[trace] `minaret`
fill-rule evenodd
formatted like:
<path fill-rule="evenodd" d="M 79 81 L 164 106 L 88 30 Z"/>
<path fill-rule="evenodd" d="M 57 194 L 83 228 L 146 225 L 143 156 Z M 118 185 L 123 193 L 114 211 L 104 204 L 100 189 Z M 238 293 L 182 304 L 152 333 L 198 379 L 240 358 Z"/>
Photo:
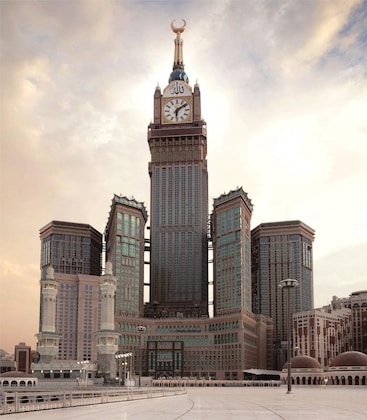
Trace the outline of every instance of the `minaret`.
<path fill-rule="evenodd" d="M 54 270 L 52 266 L 48 266 L 46 272 L 46 277 L 40 281 L 41 287 L 41 308 L 42 306 L 40 332 L 36 335 L 38 340 L 37 348 L 40 355 L 40 362 L 49 362 L 55 360 L 58 353 L 59 341 L 60 336 L 56 332 L 56 299 L 58 291 L 58 282 L 54 277 Z"/>
<path fill-rule="evenodd" d="M 114 297 L 116 289 L 116 277 L 113 276 L 112 271 L 112 263 L 108 261 L 105 268 L 105 274 L 101 276 L 101 282 L 100 286 L 101 296 L 101 324 L 100 329 L 97 333 L 97 357 L 98 369 L 106 380 L 115 379 L 116 375 L 116 364 L 115 355 L 118 349 L 118 341 L 119 333 L 115 332 L 114 321 Z"/>

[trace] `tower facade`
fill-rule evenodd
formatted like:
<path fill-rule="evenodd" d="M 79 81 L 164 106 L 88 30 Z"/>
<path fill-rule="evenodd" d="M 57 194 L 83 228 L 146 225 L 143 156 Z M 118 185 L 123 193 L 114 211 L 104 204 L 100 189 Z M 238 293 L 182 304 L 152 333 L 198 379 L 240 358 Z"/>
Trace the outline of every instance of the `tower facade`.
<path fill-rule="evenodd" d="M 102 234 L 88 224 L 75 223 L 60 221 L 53 221 L 40 229 L 41 249 L 41 270 L 45 271 L 49 265 L 52 265 L 56 273 L 74 274 L 101 275 Z"/>
<path fill-rule="evenodd" d="M 100 276 L 96 276 L 80 274 L 71 274 L 55 273 L 55 277 L 58 282 L 58 293 L 56 301 L 56 330 L 60 335 L 58 355 L 59 360 L 95 361 L 97 356 L 96 349 L 96 341 L 95 332 L 99 329 L 101 312 L 100 307 Z"/>
<path fill-rule="evenodd" d="M 290 303 L 292 312 L 307 311 L 313 309 L 313 268 L 312 247 L 315 231 L 301 221 L 285 221 L 272 223 L 263 223 L 252 230 L 251 237 L 252 265 L 252 302 L 253 312 L 269 316 L 273 319 L 274 331 L 274 340 L 273 347 L 275 352 L 274 357 L 275 369 L 281 369 L 285 362 L 286 358 L 285 350 L 287 337 L 286 319 L 287 313 L 287 306 L 286 297 L 279 285 L 280 281 L 289 278 L 298 280 L 299 284 L 292 292 L 293 297 Z"/>
<path fill-rule="evenodd" d="M 305 355 L 310 356 L 317 360 L 323 368 L 327 368 L 335 357 L 346 351 L 350 351 L 352 347 L 352 316 L 350 308 L 339 308 L 341 309 L 329 310 L 327 311 L 318 309 L 314 309 L 293 314 L 293 338 L 294 348 L 297 354 L 295 355 Z"/>
<path fill-rule="evenodd" d="M 346 298 L 338 298 L 334 295 L 331 303 L 330 308 L 335 309 L 346 308 L 350 308 L 352 312 L 352 347 L 353 351 L 359 351 L 367 354 L 367 290 L 360 291 L 356 291 L 350 294 L 350 296 Z"/>
<path fill-rule="evenodd" d="M 105 231 L 106 249 L 106 260 L 111 262 L 115 268 L 115 274 L 117 281 L 116 285 L 115 306 L 115 315 L 132 317 L 143 316 L 144 298 L 144 234 L 145 224 L 147 220 L 147 212 L 143 203 L 138 202 L 134 199 L 115 195 L 112 201 L 111 208 Z"/>
<path fill-rule="evenodd" d="M 251 201 L 242 188 L 241 188 L 222 195 L 218 198 L 214 199 L 214 207 L 211 220 L 211 234 L 213 246 L 214 298 L 214 316 L 228 315 L 232 313 L 240 313 L 244 311 L 252 312 L 251 299 L 251 232 L 250 228 L 251 216 L 253 207 Z"/>
<path fill-rule="evenodd" d="M 192 89 L 184 69 L 181 33 L 185 30 L 186 23 L 181 28 L 171 27 L 176 34 L 173 70 L 169 78 L 169 84 L 163 91 L 157 86 L 154 96 L 154 118 L 148 129 L 148 140 L 151 156 L 149 171 L 151 182 L 151 207 L 150 236 L 151 244 L 150 267 L 150 304 L 147 309 L 146 316 L 176 316 L 189 317 L 206 316 L 208 312 L 208 255 L 207 236 L 208 202 L 207 143 L 206 125 L 201 116 L 200 90 L 197 84 Z"/>

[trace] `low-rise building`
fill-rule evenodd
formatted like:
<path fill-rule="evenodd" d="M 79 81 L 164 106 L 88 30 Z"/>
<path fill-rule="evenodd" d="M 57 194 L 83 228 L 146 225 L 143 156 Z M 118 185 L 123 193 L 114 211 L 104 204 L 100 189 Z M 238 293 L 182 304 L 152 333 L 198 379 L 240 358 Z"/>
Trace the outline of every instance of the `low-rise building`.
<path fill-rule="evenodd" d="M 351 293 L 349 297 L 345 298 L 338 298 L 334 295 L 330 305 L 329 306 L 332 310 L 343 308 L 347 308 L 351 309 L 352 313 L 352 347 L 354 351 L 364 352 L 366 355 L 367 351 L 367 290 L 362 291 L 358 291 Z"/>
<path fill-rule="evenodd" d="M 154 378 L 165 377 L 186 377 L 237 380 L 243 379 L 243 370 L 253 368 L 267 369 L 271 368 L 271 361 L 272 347 L 268 345 L 272 340 L 273 325 L 271 319 L 262 315 L 256 315 L 250 312 L 244 312 L 239 314 L 235 314 L 212 318 L 196 318 L 186 319 L 166 318 L 161 319 L 139 318 L 118 318 L 116 328 L 121 334 L 119 345 L 119 350 L 125 352 L 132 352 L 133 373 L 140 373 Z M 145 328 L 144 333 L 138 330 L 142 324 Z"/>
<path fill-rule="evenodd" d="M 350 308 L 341 308 L 328 312 L 321 309 L 315 309 L 308 311 L 299 312 L 293 315 L 293 336 L 294 347 L 296 355 L 305 356 L 309 356 L 317 360 L 323 368 L 327 367 L 336 356 L 341 353 L 352 349 L 352 316 Z"/>

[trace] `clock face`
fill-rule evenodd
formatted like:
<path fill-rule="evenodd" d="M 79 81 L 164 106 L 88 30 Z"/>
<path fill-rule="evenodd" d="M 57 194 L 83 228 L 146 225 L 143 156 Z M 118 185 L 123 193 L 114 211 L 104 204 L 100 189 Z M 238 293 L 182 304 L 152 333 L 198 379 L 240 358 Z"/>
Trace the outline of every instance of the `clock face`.
<path fill-rule="evenodd" d="M 181 98 L 175 98 L 168 101 L 164 106 L 164 114 L 165 120 L 169 123 L 176 123 L 183 122 L 189 119 L 191 111 L 190 103 L 186 100 Z"/>

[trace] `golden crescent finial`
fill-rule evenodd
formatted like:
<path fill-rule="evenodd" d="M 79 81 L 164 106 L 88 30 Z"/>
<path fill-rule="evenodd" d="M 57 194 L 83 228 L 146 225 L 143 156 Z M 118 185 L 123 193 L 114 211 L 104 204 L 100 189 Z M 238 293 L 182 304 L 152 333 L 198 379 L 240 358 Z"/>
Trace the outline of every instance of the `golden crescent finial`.
<path fill-rule="evenodd" d="M 180 27 L 175 27 L 174 24 L 175 20 L 174 19 L 171 23 L 171 28 L 173 32 L 177 34 L 177 33 L 181 33 L 185 30 L 186 24 L 186 22 L 183 18 L 182 20 L 184 24 Z"/>

